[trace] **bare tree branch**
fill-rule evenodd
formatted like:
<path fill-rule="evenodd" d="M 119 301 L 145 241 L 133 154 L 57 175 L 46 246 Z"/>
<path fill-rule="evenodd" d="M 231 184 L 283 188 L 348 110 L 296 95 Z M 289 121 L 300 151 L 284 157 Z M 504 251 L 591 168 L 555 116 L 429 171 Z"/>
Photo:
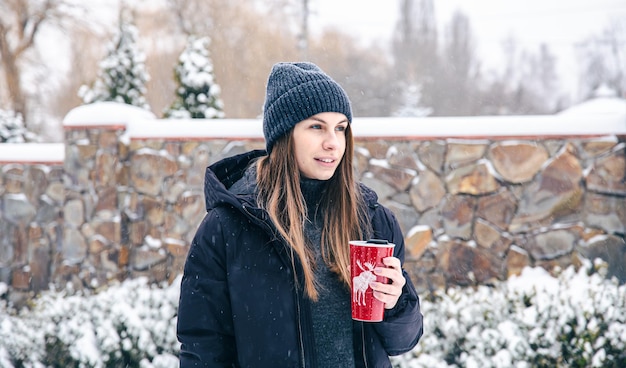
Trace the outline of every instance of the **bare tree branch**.
<path fill-rule="evenodd" d="M 27 99 L 22 85 L 21 74 L 21 61 L 26 53 L 34 47 L 36 38 L 45 23 L 54 23 L 61 24 L 63 18 L 68 16 L 69 10 L 76 6 L 67 0 L 49 0 L 35 1 L 13 0 L 3 0 L 0 4 L 0 66 L 6 82 L 10 108 L 23 116 L 25 123 L 28 123 L 27 114 Z"/>

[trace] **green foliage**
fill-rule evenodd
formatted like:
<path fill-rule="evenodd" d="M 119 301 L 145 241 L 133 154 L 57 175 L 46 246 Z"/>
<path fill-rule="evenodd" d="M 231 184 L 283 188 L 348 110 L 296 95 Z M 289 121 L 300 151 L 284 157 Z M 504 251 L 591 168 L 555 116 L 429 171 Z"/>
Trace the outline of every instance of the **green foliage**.
<path fill-rule="evenodd" d="M 113 101 L 141 107 L 149 110 L 150 108 L 145 97 L 146 91 L 146 84 L 149 78 L 145 65 L 145 54 L 137 47 L 138 30 L 132 23 L 122 17 L 120 24 L 119 32 L 111 45 L 105 59 L 101 61 L 99 65 L 100 69 L 98 77 L 91 88 L 84 85 L 80 88 L 78 94 L 86 104 L 101 101 Z"/>
<path fill-rule="evenodd" d="M 34 133 L 27 130 L 24 124 L 22 116 L 10 110 L 4 110 L 0 109 L 0 143 L 21 143 L 38 141 L 39 137 Z"/>
<path fill-rule="evenodd" d="M 48 367 L 61 368 L 66 368 L 79 367 L 79 362 L 73 359 L 70 353 L 69 346 L 62 341 L 58 336 L 50 335 L 45 335 L 45 357 L 42 362 Z"/>
<path fill-rule="evenodd" d="M 178 63 L 175 68 L 175 79 L 178 85 L 176 92 L 177 97 L 169 109 L 165 111 L 164 116 L 168 118 L 200 118 L 204 119 L 224 117 L 223 104 L 220 98 L 220 86 L 215 82 L 213 67 L 208 51 L 209 39 L 190 37 L 185 50 L 181 53 Z"/>

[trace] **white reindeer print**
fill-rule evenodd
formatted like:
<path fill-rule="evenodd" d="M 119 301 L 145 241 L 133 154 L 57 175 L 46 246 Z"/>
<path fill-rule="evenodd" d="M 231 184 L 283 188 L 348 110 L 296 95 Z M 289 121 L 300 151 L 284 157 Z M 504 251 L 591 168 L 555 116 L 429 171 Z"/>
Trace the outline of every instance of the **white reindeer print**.
<path fill-rule="evenodd" d="M 377 277 L 373 274 L 374 264 L 367 262 L 365 264 L 366 268 L 365 269 L 358 259 L 356 262 L 359 267 L 363 271 L 357 276 L 353 278 L 353 300 L 357 305 L 362 306 L 366 305 L 365 295 L 366 291 L 369 287 L 370 282 L 375 281 Z"/>

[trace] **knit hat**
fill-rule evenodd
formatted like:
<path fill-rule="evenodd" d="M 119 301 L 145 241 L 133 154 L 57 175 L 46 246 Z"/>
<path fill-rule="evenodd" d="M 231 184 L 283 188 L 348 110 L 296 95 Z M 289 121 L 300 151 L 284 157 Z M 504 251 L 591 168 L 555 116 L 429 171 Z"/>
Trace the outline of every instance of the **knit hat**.
<path fill-rule="evenodd" d="M 306 62 L 296 63 L 278 63 L 274 65 L 268 79 L 263 117 L 263 129 L 266 142 L 266 148 L 269 155 L 277 140 L 289 132 L 299 122 L 319 113 L 326 112 L 336 112 L 344 114 L 350 123 L 352 121 L 351 104 L 347 95 L 340 85 L 327 75 L 318 67 L 314 64 Z"/>

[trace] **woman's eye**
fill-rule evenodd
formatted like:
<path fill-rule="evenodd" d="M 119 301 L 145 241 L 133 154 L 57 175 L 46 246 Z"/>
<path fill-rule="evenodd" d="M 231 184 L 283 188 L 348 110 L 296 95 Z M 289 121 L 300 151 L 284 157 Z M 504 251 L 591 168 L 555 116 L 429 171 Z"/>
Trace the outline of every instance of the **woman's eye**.
<path fill-rule="evenodd" d="M 321 125 L 319 124 L 314 124 L 310 126 L 312 127 L 310 128 L 315 129 L 321 129 Z"/>
<path fill-rule="evenodd" d="M 336 129 L 338 131 L 344 131 L 346 130 L 346 126 L 340 125 L 341 126 L 337 126 Z"/>

